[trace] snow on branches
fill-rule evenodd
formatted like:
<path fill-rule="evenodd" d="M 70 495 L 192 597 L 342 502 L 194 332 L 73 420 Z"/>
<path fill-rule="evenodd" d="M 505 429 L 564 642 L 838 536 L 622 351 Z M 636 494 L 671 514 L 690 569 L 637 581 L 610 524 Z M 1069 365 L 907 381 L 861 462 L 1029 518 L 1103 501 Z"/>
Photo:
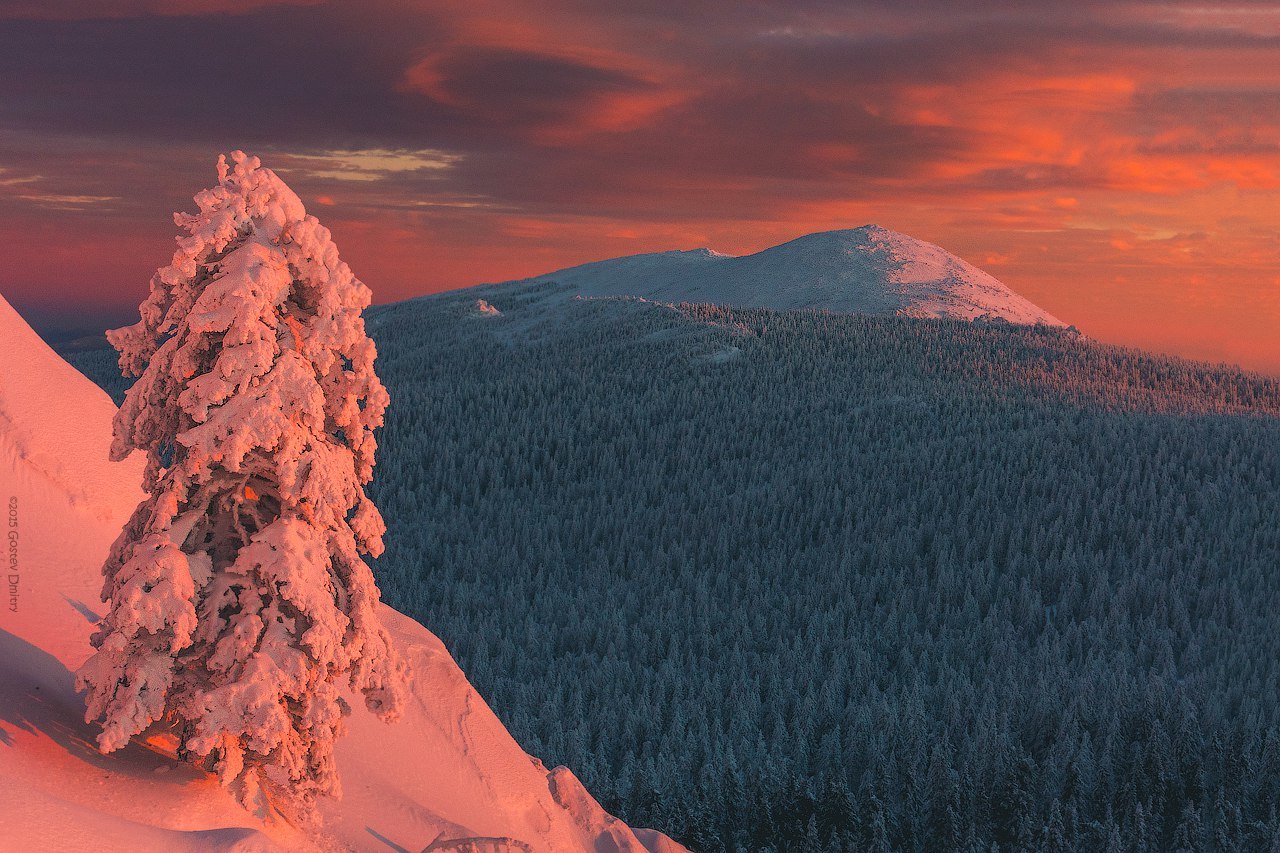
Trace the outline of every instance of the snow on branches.
<path fill-rule="evenodd" d="M 139 449 L 147 453 L 143 500 L 114 544 L 103 569 L 109 612 L 92 638 L 96 651 L 77 674 L 77 686 L 87 690 L 87 720 L 104 720 L 98 747 L 112 752 L 158 721 L 171 725 L 183 756 L 213 771 L 249 805 L 260 796 L 309 811 L 318 795 L 340 795 L 332 748 L 344 729 L 343 680 L 362 694 L 369 709 L 389 720 L 399 715 L 406 672 L 378 618 L 379 592 L 362 554 L 380 555 L 385 524 L 363 489 L 373 475 L 375 440 L 389 398 L 373 369 L 375 350 L 361 319 L 372 294 L 340 259 L 328 232 L 273 172 L 239 151 L 218 160 L 219 184 L 196 195 L 198 214 L 174 214 L 183 231 L 171 264 L 156 272 L 136 325 L 108 333 L 126 374 L 139 377 L 114 420 L 113 460 Z"/>

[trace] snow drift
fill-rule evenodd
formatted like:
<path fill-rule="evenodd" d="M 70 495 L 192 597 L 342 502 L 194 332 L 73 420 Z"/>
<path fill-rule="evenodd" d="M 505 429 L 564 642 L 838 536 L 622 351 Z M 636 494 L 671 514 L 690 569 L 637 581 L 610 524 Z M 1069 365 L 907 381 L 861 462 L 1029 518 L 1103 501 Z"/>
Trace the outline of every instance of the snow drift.
<path fill-rule="evenodd" d="M 529 282 L 554 282 L 581 296 L 630 296 L 671 303 L 709 303 L 743 308 L 818 309 L 850 313 L 885 314 L 1061 326 L 1066 324 L 1011 290 L 990 275 L 937 246 L 873 224 L 859 228 L 816 233 L 740 258 L 703 249 L 637 255 L 585 264 L 525 280 Z"/>
<path fill-rule="evenodd" d="M 95 728 L 82 722 L 84 702 L 74 691 L 71 675 L 92 652 L 87 638 L 104 609 L 98 600 L 102 564 L 111 542 L 141 497 L 142 459 L 136 454 L 118 463 L 107 461 L 114 407 L 106 395 L 51 351 L 0 297 L 0 499 L 6 503 L 6 602 L 0 622 L 0 774 L 8 801 L 0 813 L 0 845 L 6 850 L 170 851 L 352 849 L 366 851 L 610 851 L 679 853 L 683 848 L 656 832 L 632 829 L 605 813 L 566 768 L 549 771 L 521 750 L 434 635 L 387 606 L 380 613 L 397 649 L 414 671 L 403 720 L 387 727 L 351 697 L 350 732 L 336 747 L 344 799 L 322 803 L 325 838 L 308 838 L 284 823 L 263 821 L 241 809 L 216 780 L 176 760 L 163 742 L 139 742 L 105 757 L 94 748 Z"/>

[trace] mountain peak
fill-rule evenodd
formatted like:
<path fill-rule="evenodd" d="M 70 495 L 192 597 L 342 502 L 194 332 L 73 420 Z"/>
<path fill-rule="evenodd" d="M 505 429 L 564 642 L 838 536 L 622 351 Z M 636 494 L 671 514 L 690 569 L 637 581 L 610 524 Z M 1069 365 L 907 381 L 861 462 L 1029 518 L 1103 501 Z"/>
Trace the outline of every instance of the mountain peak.
<path fill-rule="evenodd" d="M 1061 326 L 1066 324 L 1019 295 L 990 275 L 940 247 L 873 223 L 858 227 L 811 233 L 749 255 L 733 256 L 706 249 L 654 253 L 617 258 L 565 269 L 526 280 L 530 282 L 556 282 L 583 296 L 631 296 L 672 303 L 687 302 L 711 303 L 745 308 L 804 309 Z"/>

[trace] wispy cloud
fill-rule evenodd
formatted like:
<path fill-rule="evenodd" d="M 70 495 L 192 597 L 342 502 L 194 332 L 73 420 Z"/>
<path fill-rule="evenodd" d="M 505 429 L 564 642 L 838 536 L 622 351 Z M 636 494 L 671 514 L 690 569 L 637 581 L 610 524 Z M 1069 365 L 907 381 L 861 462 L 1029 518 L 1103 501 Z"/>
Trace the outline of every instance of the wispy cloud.
<path fill-rule="evenodd" d="M 7 170 L 0 166 L 0 187 L 13 186 L 18 186 L 37 182 L 41 180 L 41 175 L 6 176 Z"/>
<path fill-rule="evenodd" d="M 379 181 L 405 173 L 435 173 L 451 169 L 463 159 L 461 155 L 433 149 L 406 150 L 374 149 L 324 151 L 318 154 L 288 154 L 280 156 L 279 172 L 301 171 L 312 177 L 343 181 L 357 181 L 364 182 Z"/>
<path fill-rule="evenodd" d="M 20 199 L 40 205 L 64 209 L 75 209 L 117 200 L 118 196 L 72 195 L 49 193 L 41 194 L 23 194 L 16 196 Z"/>

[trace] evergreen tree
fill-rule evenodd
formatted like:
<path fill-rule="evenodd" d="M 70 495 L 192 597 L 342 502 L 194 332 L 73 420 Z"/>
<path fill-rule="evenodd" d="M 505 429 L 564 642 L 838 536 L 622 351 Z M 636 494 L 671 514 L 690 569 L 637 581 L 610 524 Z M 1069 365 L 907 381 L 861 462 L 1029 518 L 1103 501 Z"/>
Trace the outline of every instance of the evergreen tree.
<path fill-rule="evenodd" d="M 994 838 L 1004 850 L 1024 849 L 1032 842 L 1034 835 L 1032 824 L 1036 801 L 1034 790 L 1036 768 L 1033 760 L 1024 752 L 1019 751 L 993 804 L 993 816 Z"/>
<path fill-rule="evenodd" d="M 104 719 L 99 748 L 109 753 L 163 718 L 178 737 L 180 754 L 212 770 L 249 805 L 260 798 L 306 815 L 317 796 L 340 794 L 332 750 L 344 727 L 343 681 L 362 694 L 369 708 L 389 721 L 402 705 L 404 671 L 378 618 L 379 592 L 363 556 L 381 554 L 385 525 L 363 488 L 373 475 L 375 440 L 389 398 L 373 369 L 375 350 L 360 317 L 371 295 L 340 259 L 328 233 L 277 176 L 237 151 L 229 162 L 219 157 L 219 184 L 195 197 L 199 213 L 174 217 L 185 230 L 171 264 L 157 271 L 137 325 L 109 333 L 125 374 L 138 376 L 116 418 L 112 457 L 119 460 L 137 448 L 146 454 L 145 498 L 117 539 L 104 566 L 103 598 L 111 607 L 92 639 L 96 652 L 76 675 L 79 686 L 88 689 L 87 720 Z"/>
<path fill-rule="evenodd" d="M 1203 829 L 1199 811 L 1194 805 L 1189 803 L 1185 808 L 1173 835 L 1172 844 L 1170 848 L 1173 853 L 1199 853 L 1203 849 Z"/>
<path fill-rule="evenodd" d="M 1067 838 L 1067 834 L 1060 801 L 1055 799 L 1050 806 L 1049 817 L 1042 831 L 1038 849 L 1044 853 L 1069 853 L 1072 848 Z"/>

